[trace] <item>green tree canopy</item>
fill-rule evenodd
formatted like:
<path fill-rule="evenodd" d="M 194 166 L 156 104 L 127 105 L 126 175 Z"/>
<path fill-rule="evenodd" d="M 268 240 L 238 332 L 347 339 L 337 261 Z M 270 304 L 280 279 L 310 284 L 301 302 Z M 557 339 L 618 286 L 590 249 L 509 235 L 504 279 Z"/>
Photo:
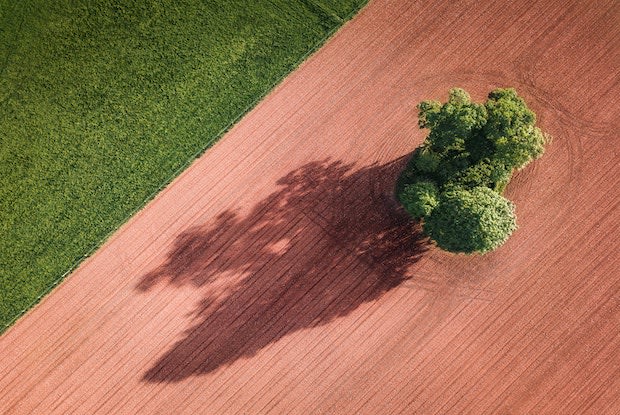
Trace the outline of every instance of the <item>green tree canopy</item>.
<path fill-rule="evenodd" d="M 466 142 L 485 124 L 486 116 L 486 110 L 483 105 L 471 102 L 471 98 L 467 92 L 459 88 L 450 89 L 448 102 L 442 105 L 436 101 L 425 101 L 419 104 L 419 124 L 421 128 L 429 128 L 431 132 L 427 140 L 432 151 L 440 153 L 451 150 L 464 150 Z"/>
<path fill-rule="evenodd" d="M 446 103 L 429 100 L 418 104 L 420 128 L 428 128 L 430 132 L 424 143 L 414 152 L 410 161 L 400 176 L 397 185 L 398 198 L 411 216 L 422 220 L 425 232 L 442 248 L 454 252 L 483 253 L 496 248 L 504 242 L 516 227 L 516 222 L 512 204 L 501 196 L 514 170 L 522 168 L 543 154 L 546 137 L 536 125 L 536 116 L 512 87 L 492 90 L 484 104 L 472 102 L 468 93 L 459 88 L 452 88 Z"/>
<path fill-rule="evenodd" d="M 516 221 L 513 204 L 505 198 L 487 187 L 476 187 L 470 190 L 456 187 L 441 193 L 438 205 L 425 219 L 423 226 L 426 234 L 435 241 L 440 248 L 453 252 L 474 253 L 486 253 L 496 248 L 504 243 L 516 228 Z"/>
<path fill-rule="evenodd" d="M 522 98 L 518 96 L 514 89 L 497 89 L 490 93 L 485 105 L 487 112 L 487 120 L 482 132 L 487 139 L 492 142 L 495 148 L 495 157 L 515 169 L 521 169 L 531 161 L 542 156 L 544 149 L 545 139 L 541 130 L 535 126 L 536 116 L 527 106 Z"/>
<path fill-rule="evenodd" d="M 415 218 L 421 218 L 429 215 L 433 209 L 438 205 L 438 191 L 436 186 L 434 183 L 427 181 L 417 182 L 406 186 L 400 196 L 401 202 L 410 215 Z"/>

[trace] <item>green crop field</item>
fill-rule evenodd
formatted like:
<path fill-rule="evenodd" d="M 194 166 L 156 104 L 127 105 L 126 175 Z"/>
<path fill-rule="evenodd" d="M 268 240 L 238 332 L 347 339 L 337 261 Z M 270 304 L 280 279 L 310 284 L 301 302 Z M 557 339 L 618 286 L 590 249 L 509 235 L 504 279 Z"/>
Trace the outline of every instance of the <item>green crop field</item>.
<path fill-rule="evenodd" d="M 139 208 L 214 141 L 361 6 L 366 0 L 248 0 L 244 1 L 152 0 L 0 0 L 0 333 L 51 288 Z"/>

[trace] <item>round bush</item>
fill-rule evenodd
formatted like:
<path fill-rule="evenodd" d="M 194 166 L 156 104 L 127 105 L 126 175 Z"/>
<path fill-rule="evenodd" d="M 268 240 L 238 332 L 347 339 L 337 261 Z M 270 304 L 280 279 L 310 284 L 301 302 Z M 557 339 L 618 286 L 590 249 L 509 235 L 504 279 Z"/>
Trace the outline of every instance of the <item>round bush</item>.
<path fill-rule="evenodd" d="M 514 205 L 508 200 L 487 187 L 476 187 L 470 190 L 457 187 L 448 189 L 439 195 L 439 203 L 423 223 L 425 233 L 441 248 L 453 252 L 468 253 L 486 253 L 502 245 L 517 227 L 514 211 Z"/>

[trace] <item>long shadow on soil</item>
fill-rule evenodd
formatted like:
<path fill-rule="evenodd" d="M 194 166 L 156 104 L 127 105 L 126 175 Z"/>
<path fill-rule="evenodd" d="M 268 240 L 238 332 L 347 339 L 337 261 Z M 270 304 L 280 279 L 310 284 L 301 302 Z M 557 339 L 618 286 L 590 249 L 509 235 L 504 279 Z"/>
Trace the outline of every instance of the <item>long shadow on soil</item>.
<path fill-rule="evenodd" d="M 328 160 L 307 164 L 278 180 L 279 189 L 260 202 L 245 217 L 229 210 L 203 225 L 191 228 L 179 235 L 166 263 L 143 277 L 137 288 L 144 292 L 161 283 L 177 286 L 191 285 L 204 292 L 204 299 L 195 312 L 193 325 L 184 333 L 184 337 L 162 356 L 144 375 L 143 380 L 151 382 L 175 382 L 194 375 L 206 374 L 242 358 L 250 357 L 266 346 L 293 332 L 326 324 L 357 309 L 361 304 L 375 300 L 407 279 L 407 269 L 428 247 L 418 228 L 393 199 L 393 183 L 407 160 L 402 158 L 384 165 L 374 165 L 356 170 L 353 165 Z"/>

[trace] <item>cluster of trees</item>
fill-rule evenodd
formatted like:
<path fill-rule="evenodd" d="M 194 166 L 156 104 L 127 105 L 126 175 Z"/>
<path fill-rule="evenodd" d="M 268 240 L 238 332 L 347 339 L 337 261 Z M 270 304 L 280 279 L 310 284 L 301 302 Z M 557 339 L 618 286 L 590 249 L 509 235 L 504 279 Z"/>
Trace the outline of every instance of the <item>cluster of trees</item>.
<path fill-rule="evenodd" d="M 512 87 L 492 90 L 484 104 L 472 102 L 468 93 L 460 88 L 450 89 L 448 102 L 424 101 L 418 105 L 420 128 L 428 128 L 430 132 L 424 143 L 416 150 L 397 183 L 397 196 L 404 207 L 413 217 L 422 220 L 424 232 L 441 248 L 452 252 L 473 253 L 485 253 L 502 245 L 516 228 L 514 205 L 502 195 L 514 171 L 522 168 L 543 154 L 546 137 L 536 125 L 536 116 Z"/>

